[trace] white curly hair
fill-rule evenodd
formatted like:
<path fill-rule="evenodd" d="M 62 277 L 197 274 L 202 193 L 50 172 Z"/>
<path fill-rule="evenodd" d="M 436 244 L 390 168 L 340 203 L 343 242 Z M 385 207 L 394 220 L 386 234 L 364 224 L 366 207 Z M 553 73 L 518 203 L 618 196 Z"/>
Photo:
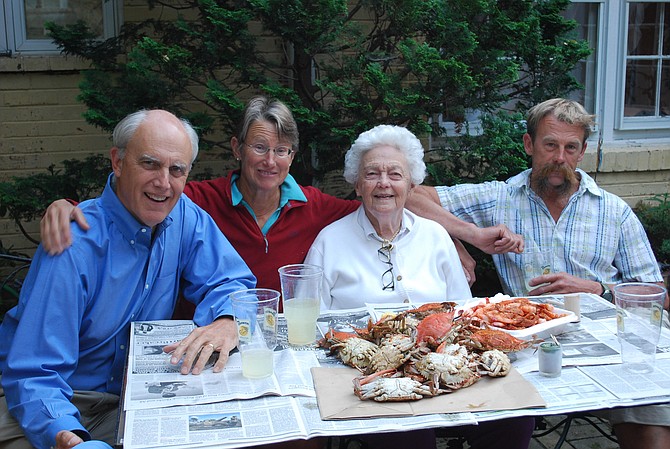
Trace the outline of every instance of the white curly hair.
<path fill-rule="evenodd" d="M 396 148 L 403 153 L 409 165 L 411 182 L 416 185 L 421 184 L 426 177 L 426 166 L 423 160 L 424 154 L 424 149 L 419 140 L 415 135 L 404 127 L 393 125 L 379 125 L 360 134 L 345 155 L 344 174 L 345 180 L 353 185 L 358 179 L 361 161 L 365 153 L 379 146 L 388 145 Z"/>

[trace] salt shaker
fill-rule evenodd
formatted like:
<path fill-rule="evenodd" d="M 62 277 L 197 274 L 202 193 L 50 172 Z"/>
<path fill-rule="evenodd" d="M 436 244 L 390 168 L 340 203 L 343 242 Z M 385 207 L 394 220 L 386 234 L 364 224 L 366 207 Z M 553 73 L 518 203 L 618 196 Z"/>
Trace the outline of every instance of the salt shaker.
<path fill-rule="evenodd" d="M 539 374 L 546 377 L 557 377 L 561 375 L 562 357 L 562 350 L 560 345 L 554 342 L 544 342 L 540 344 L 539 355 Z"/>

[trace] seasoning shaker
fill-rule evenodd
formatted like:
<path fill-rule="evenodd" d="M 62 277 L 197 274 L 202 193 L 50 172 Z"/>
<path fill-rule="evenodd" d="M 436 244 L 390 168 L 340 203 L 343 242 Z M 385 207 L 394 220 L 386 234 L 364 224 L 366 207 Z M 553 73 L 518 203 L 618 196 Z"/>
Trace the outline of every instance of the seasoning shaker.
<path fill-rule="evenodd" d="M 540 375 L 547 377 L 557 377 L 561 375 L 562 357 L 562 347 L 556 342 L 544 342 L 540 344 L 538 358 Z"/>

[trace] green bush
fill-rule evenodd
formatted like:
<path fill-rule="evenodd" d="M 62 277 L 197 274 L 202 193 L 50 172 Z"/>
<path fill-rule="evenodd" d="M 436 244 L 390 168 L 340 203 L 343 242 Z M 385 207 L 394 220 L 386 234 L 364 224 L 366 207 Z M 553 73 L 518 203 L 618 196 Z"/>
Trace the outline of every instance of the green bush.
<path fill-rule="evenodd" d="M 666 193 L 661 195 L 657 195 L 638 204 L 635 209 L 636 213 L 644 227 L 657 260 L 661 263 L 666 264 L 670 264 L 670 194 Z"/>
<path fill-rule="evenodd" d="M 22 177 L 15 177 L 10 181 L 0 183 L 0 217 L 9 217 L 15 222 L 23 234 L 28 240 L 37 245 L 40 241 L 26 232 L 23 223 L 40 218 L 46 208 L 52 202 L 57 199 L 66 198 L 80 201 L 94 197 L 101 191 L 111 170 L 111 164 L 107 157 L 99 155 L 92 155 L 83 160 L 71 159 L 62 162 L 63 169 L 56 169 L 55 165 L 51 165 L 46 172 Z"/>

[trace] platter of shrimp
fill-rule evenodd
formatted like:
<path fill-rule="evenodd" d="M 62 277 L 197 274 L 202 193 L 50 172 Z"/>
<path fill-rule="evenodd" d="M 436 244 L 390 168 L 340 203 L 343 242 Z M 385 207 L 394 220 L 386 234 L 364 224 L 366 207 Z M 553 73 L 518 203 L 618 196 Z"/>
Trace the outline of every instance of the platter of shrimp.
<path fill-rule="evenodd" d="M 576 315 L 571 311 L 559 308 L 545 301 L 540 297 L 511 297 L 499 294 L 491 298 L 476 298 L 467 302 L 462 308 L 462 316 L 470 318 L 471 322 L 477 323 L 483 327 L 490 327 L 502 330 L 520 339 L 544 339 L 562 333 L 569 323 L 577 320 Z"/>

